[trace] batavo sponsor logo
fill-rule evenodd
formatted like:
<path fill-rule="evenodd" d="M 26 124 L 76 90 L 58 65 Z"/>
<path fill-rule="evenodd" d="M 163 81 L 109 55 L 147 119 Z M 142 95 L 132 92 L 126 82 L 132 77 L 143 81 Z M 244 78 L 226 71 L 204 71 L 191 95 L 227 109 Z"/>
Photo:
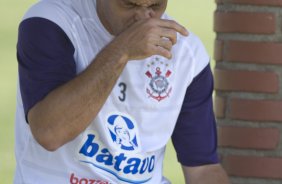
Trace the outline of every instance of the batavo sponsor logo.
<path fill-rule="evenodd" d="M 137 124 L 135 122 L 132 117 L 130 117 L 127 115 L 120 115 L 118 112 L 117 114 L 113 114 L 108 117 L 106 121 L 107 123 L 107 127 L 109 131 L 108 135 L 111 135 L 109 136 L 112 140 L 112 146 L 121 151 L 128 151 L 136 153 L 140 151 L 140 145 L 139 141 Z"/>
<path fill-rule="evenodd" d="M 133 183 L 144 183 L 151 180 L 155 165 L 155 154 L 140 153 L 124 152 L 116 151 L 112 152 L 107 148 L 104 145 L 98 138 L 97 133 L 93 132 L 88 132 L 83 143 L 79 150 L 79 154 L 78 155 L 80 162 L 84 163 L 88 165 L 93 168 L 98 168 L 96 169 L 102 170 L 116 177 L 120 182 Z"/>
<path fill-rule="evenodd" d="M 112 184 L 106 181 L 99 180 L 86 178 L 80 178 L 73 173 L 72 173 L 70 177 L 70 184 Z"/>

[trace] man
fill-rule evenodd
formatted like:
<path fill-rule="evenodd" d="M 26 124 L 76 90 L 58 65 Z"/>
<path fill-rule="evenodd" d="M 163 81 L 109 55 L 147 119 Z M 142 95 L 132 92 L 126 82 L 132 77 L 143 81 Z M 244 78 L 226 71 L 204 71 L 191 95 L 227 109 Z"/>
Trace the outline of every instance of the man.
<path fill-rule="evenodd" d="M 170 183 L 162 175 L 162 164 L 166 142 L 172 137 L 187 183 L 196 184 L 228 184 L 226 175 L 218 162 L 216 151 L 216 127 L 212 107 L 212 94 L 213 86 L 208 57 L 199 39 L 180 25 L 164 14 L 168 0 L 43 0 L 32 7 L 26 14 L 19 28 L 18 50 L 19 74 L 19 87 L 16 123 L 16 151 L 17 165 L 14 183 L 44 184 L 57 183 L 113 183 Z M 122 125 L 126 130 L 117 133 L 114 127 Z"/>

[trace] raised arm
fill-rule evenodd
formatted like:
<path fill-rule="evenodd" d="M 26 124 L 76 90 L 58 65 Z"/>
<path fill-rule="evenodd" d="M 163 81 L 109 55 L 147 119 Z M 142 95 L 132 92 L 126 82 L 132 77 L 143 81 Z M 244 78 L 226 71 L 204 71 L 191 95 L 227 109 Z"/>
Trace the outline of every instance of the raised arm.
<path fill-rule="evenodd" d="M 36 140 L 47 150 L 53 151 L 73 139 L 85 129 L 95 117 L 106 100 L 128 60 L 141 59 L 154 55 L 160 55 L 168 58 L 172 57 L 170 51 L 173 45 L 176 41 L 176 33 L 179 32 L 183 34 L 187 34 L 186 30 L 180 25 L 173 21 L 154 19 L 145 19 L 137 22 L 119 35 L 100 52 L 85 71 L 80 74 L 69 81 L 51 91 L 40 101 L 33 106 L 28 112 L 27 117 L 32 133 Z M 165 40 L 161 39 L 164 37 L 169 38 Z"/>

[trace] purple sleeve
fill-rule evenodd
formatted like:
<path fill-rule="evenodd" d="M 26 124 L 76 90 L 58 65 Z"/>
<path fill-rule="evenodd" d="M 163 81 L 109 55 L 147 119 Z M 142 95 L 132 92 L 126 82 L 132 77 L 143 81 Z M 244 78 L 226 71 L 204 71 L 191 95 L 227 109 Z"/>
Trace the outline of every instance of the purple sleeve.
<path fill-rule="evenodd" d="M 27 116 L 28 111 L 38 102 L 44 98 L 50 91 L 63 84 L 75 77 L 76 73 L 76 68 L 73 56 L 74 52 L 74 48 L 70 40 L 61 28 L 54 23 L 46 19 L 37 17 L 27 19 L 22 22 L 19 27 L 19 31 L 17 48 L 17 52 L 19 76 L 20 88 L 25 114 Z"/>
<path fill-rule="evenodd" d="M 202 165 L 218 163 L 217 148 L 217 140 L 216 123 L 213 111 L 212 95 L 213 91 L 213 78 L 211 70 L 209 65 L 208 65 L 195 77 L 190 85 L 187 89 L 185 97 L 180 114 L 179 115 L 175 129 L 172 136 L 172 141 L 176 151 L 178 160 L 182 165 L 189 166 L 198 166 Z"/>

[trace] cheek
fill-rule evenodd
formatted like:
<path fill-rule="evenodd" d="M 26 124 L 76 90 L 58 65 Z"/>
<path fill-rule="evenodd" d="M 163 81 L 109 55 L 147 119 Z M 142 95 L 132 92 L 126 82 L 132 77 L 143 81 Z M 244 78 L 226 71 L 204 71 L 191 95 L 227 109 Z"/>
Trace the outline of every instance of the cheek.
<path fill-rule="evenodd" d="M 134 22 L 134 12 L 132 11 L 128 11 L 124 13 L 123 13 L 121 17 L 122 23 L 124 27 L 126 27 Z"/>

